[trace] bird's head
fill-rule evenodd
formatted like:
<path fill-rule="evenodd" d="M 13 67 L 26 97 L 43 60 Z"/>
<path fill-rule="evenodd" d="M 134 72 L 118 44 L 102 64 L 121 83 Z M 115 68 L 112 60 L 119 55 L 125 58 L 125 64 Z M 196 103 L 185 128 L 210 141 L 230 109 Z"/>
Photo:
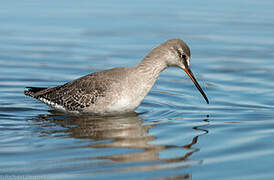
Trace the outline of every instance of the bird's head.
<path fill-rule="evenodd" d="M 190 49 L 187 44 L 183 41 L 179 39 L 171 39 L 158 46 L 159 49 L 162 53 L 163 59 L 168 67 L 178 67 L 184 70 L 193 82 L 202 95 L 206 101 L 208 103 L 209 103 L 208 99 L 204 92 L 198 83 L 193 74 L 190 68 L 190 55 L 191 57 Z"/>

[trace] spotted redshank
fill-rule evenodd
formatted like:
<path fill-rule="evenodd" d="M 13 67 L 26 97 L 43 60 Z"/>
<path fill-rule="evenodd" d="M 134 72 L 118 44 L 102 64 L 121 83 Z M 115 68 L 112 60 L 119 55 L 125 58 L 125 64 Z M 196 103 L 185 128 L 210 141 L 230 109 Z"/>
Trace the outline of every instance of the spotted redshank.
<path fill-rule="evenodd" d="M 153 86 L 161 72 L 168 67 L 178 67 L 184 70 L 191 79 L 208 104 L 209 102 L 205 94 L 195 78 L 190 68 L 190 50 L 186 43 L 179 39 L 170 39 L 152 50 L 137 66 L 131 67 L 121 67 L 93 73 L 59 86 L 53 87 L 25 87 L 29 89 L 23 92 L 26 95 L 35 98 L 60 111 L 72 113 L 84 113 L 99 115 L 112 115 L 126 113 L 134 111 L 137 108 Z"/>

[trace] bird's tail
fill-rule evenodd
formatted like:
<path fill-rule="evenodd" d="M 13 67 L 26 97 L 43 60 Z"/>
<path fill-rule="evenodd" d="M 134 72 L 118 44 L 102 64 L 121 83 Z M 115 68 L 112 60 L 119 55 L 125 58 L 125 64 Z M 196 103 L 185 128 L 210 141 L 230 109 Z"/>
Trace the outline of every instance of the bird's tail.
<path fill-rule="evenodd" d="M 48 89 L 44 87 L 25 87 L 28 89 L 24 91 L 24 94 L 28 96 L 34 97 L 35 95 L 35 93 L 39 92 L 45 89 Z"/>

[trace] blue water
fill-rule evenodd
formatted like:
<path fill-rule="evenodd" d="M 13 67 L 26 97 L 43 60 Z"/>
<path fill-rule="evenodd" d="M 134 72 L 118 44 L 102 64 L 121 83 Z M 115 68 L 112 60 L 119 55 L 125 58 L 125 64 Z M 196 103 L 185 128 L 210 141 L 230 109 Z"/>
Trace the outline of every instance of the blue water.
<path fill-rule="evenodd" d="M 214 0 L 204 1 L 200 0 L 192 1 L 130 1 L 120 0 L 111 2 L 93 1 L 52 0 L 44 1 L 38 0 L 20 1 L 10 0 L 1 3 L 0 11 L 0 179 L 150 179 L 154 180 L 173 179 L 272 179 L 274 175 L 274 87 L 274 2 L 265 0 L 220 1 Z M 25 96 L 23 92 L 25 86 L 56 86 L 92 72 L 120 66 L 134 66 L 153 48 L 170 38 L 181 38 L 190 46 L 192 55 L 191 68 L 209 98 L 210 104 L 206 103 L 184 72 L 175 68 L 164 71 L 151 91 L 137 110 L 137 114 L 128 116 L 102 118 L 96 117 L 74 117 L 54 112 L 47 106 L 40 102 Z"/>

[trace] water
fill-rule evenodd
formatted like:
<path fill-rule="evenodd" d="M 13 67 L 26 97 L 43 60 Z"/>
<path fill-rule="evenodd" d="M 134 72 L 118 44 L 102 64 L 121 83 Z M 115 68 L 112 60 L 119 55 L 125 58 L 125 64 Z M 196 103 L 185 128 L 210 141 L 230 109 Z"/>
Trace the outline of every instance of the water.
<path fill-rule="evenodd" d="M 222 1 L 217 0 L 188 2 L 178 1 L 125 1 L 121 0 L 113 2 L 91 1 L 17 1 L 11 0 L 1 3 L 0 12 L 0 173 L 1 179 L 158 179 L 270 179 L 274 177 L 273 165 L 274 159 L 274 110 L 274 80 L 274 20 L 273 1 L 260 0 Z M 131 66 L 136 64 L 154 47 L 168 39 L 177 37 L 184 39 L 190 46 L 192 53 L 192 70 L 208 96 L 211 104 L 207 105 L 188 77 L 179 69 L 169 69 L 163 72 L 154 87 L 137 110 L 137 114 L 128 116 L 103 118 L 81 117 L 72 117 L 49 111 L 50 107 L 23 95 L 24 86 L 56 86 L 94 71 L 120 66 Z"/>

